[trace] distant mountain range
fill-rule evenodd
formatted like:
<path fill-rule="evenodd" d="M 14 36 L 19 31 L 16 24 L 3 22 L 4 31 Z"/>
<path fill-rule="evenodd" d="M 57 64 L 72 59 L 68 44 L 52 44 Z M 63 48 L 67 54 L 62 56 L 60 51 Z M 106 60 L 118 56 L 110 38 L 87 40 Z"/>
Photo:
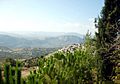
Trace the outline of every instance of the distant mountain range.
<path fill-rule="evenodd" d="M 24 48 L 29 47 L 27 48 L 31 47 L 36 48 L 34 47 L 49 48 L 54 48 L 61 47 L 76 43 L 82 43 L 83 41 L 84 35 L 82 35 L 75 33 L 64 33 L 50 32 L 52 33 L 48 32 L 17 32 L 11 33 L 1 32 L 0 35 L 0 46 L 3 46 L 11 48 Z"/>

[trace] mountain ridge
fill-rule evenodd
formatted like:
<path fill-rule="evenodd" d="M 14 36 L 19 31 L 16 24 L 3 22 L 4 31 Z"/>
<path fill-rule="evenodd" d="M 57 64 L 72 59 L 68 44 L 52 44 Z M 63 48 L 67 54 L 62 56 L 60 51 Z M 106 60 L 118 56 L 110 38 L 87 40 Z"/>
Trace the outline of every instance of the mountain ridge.
<path fill-rule="evenodd" d="M 23 36 L 19 37 L 21 36 L 16 37 L 18 36 L 14 36 L 4 33 L 1 34 L 0 32 L 0 46 L 3 46 L 11 48 L 20 48 L 24 47 L 22 48 L 27 47 L 34 47 L 49 48 L 63 47 L 65 46 L 76 43 L 81 43 L 83 42 L 83 38 L 81 38 L 81 36 L 73 34 L 67 34 L 69 33 L 65 34 L 63 34 L 56 36 L 58 35 L 51 37 L 53 36 L 49 36 L 43 39 L 38 39 L 41 37 L 37 38 L 34 38 L 30 37 L 32 38 L 27 38 L 27 36 L 21 37 Z"/>

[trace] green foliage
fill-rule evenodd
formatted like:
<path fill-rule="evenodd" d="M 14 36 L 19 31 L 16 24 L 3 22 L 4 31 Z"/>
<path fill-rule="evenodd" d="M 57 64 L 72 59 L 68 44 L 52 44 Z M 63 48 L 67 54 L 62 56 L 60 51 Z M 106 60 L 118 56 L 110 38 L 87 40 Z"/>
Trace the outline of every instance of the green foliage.
<path fill-rule="evenodd" d="M 4 73 L 5 77 L 5 82 L 6 84 L 10 84 L 10 65 L 9 64 L 5 64 L 5 69 Z"/>
<path fill-rule="evenodd" d="M 22 84 L 26 84 L 26 80 L 24 79 L 22 79 Z"/>
<path fill-rule="evenodd" d="M 10 58 L 6 58 L 5 62 L 10 63 L 11 66 L 15 66 L 16 62 L 14 59 Z"/>
<path fill-rule="evenodd" d="M 118 25 L 118 22 L 120 18 L 120 5 L 117 3 L 120 3 L 120 0 L 113 0 L 115 1 L 109 0 L 105 0 L 105 3 L 103 8 L 101 12 L 101 15 L 102 16 L 98 17 L 98 21 L 97 25 L 98 29 L 98 33 L 96 33 L 96 40 L 97 38 L 96 43 L 98 45 L 96 45 L 98 52 L 98 53 L 101 57 L 103 61 L 102 72 L 102 74 L 103 80 L 107 80 L 112 81 L 113 79 L 112 80 L 113 76 L 117 75 L 115 73 L 115 68 L 117 63 L 116 63 L 118 56 L 119 53 L 114 53 L 118 50 L 116 49 L 119 44 L 116 44 L 118 38 L 118 34 L 116 34 L 120 32 L 120 25 Z"/>
<path fill-rule="evenodd" d="M 96 24 L 98 28 L 98 33 L 96 33 L 96 35 L 95 39 L 91 38 L 89 31 L 86 35 L 84 44 L 81 44 L 80 48 L 78 48 L 72 51 L 73 52 L 68 51 L 64 52 L 60 52 L 60 51 L 48 57 L 43 57 L 39 58 L 39 62 L 37 64 L 36 61 L 37 59 L 30 61 L 28 61 L 28 65 L 29 63 L 33 64 L 29 66 L 31 66 L 38 65 L 38 69 L 35 70 L 30 72 L 30 75 L 24 79 L 25 78 L 21 78 L 21 63 L 17 62 L 14 62 L 14 60 L 10 59 L 5 60 L 8 62 L 4 65 L 5 66 L 4 71 L 4 76 L 5 82 L 2 78 L 2 72 L 0 67 L 0 84 L 1 82 L 4 84 L 92 84 L 95 82 L 98 84 L 103 84 L 107 82 L 102 82 L 103 80 L 108 82 L 107 83 L 114 83 L 110 81 L 112 80 L 112 79 L 115 74 L 115 69 L 116 69 L 116 73 L 119 73 L 119 69 L 118 67 L 116 68 L 116 65 L 120 65 L 118 60 L 117 59 L 119 56 L 120 49 L 116 50 L 117 46 L 120 45 L 120 40 L 116 39 L 118 38 L 118 34 L 120 31 L 120 23 L 119 25 L 117 21 L 120 19 L 120 0 L 113 0 L 115 1 L 109 0 L 105 0 L 105 5 L 102 10 L 101 15 L 102 16 L 98 17 L 98 23 Z M 36 55 L 38 55 L 38 51 L 35 49 L 34 51 Z"/>
<path fill-rule="evenodd" d="M 21 66 L 19 62 L 17 60 L 16 66 L 16 70 L 15 68 L 16 74 L 15 73 L 16 78 L 15 76 L 16 80 L 16 84 L 21 84 Z"/>
<path fill-rule="evenodd" d="M 95 82 L 99 81 L 100 73 L 100 66 L 101 68 L 100 60 L 98 63 L 98 58 L 95 53 L 95 49 L 94 42 L 92 43 L 90 38 L 91 38 L 89 34 L 87 37 L 86 35 L 86 43 L 82 46 L 85 48 L 81 48 L 74 51 L 74 53 L 68 52 L 64 53 L 62 52 L 58 52 L 56 53 L 52 56 L 44 58 L 41 58 L 39 62 L 39 69 L 34 75 L 33 71 L 28 78 L 28 82 L 30 83 L 34 83 L 34 80 L 36 80 L 41 84 L 58 84 L 58 83 L 63 84 L 69 83 L 70 84 L 87 83 Z"/>
<path fill-rule="evenodd" d="M 102 61 L 97 61 L 100 60 L 96 53 L 96 50 L 95 43 L 91 37 L 89 33 L 86 36 L 85 40 L 85 44 L 81 44 L 81 47 L 76 49 L 72 52 L 61 52 L 59 51 L 52 55 L 48 57 L 40 58 L 39 59 L 39 63 L 38 69 L 31 71 L 30 70 L 30 75 L 24 79 L 25 78 L 21 78 L 21 63 L 20 63 L 17 61 L 15 65 L 17 66 L 12 66 L 9 64 L 5 64 L 5 80 L 7 80 L 5 84 L 85 84 L 97 82 L 98 82 L 98 84 L 101 79 L 101 67 Z"/>
<path fill-rule="evenodd" d="M 3 82 L 2 77 L 2 73 L 1 64 L 0 67 L 0 84 L 4 83 Z"/>
<path fill-rule="evenodd" d="M 7 63 L 4 64 L 4 77 L 1 76 L 3 75 L 0 74 L 0 76 L 1 81 L 0 82 L 3 82 L 1 83 L 0 84 L 21 84 L 21 67 L 19 62 L 18 61 L 15 65 L 17 66 L 12 66 L 12 64 L 7 62 Z M 1 77 L 4 78 L 5 79 L 1 79 Z M 1 69 L 0 68 L 0 72 L 1 73 Z M 2 81 L 6 80 L 5 81 L 5 82 Z"/>

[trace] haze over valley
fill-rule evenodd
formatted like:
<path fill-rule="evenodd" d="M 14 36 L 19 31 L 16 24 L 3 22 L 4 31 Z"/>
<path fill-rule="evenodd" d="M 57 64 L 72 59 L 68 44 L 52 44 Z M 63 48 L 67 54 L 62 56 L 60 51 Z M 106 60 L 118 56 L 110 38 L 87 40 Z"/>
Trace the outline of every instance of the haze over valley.
<path fill-rule="evenodd" d="M 29 57 L 33 57 L 44 56 L 50 53 L 57 51 L 57 50 L 62 48 L 63 47 L 70 45 L 79 43 L 83 43 L 84 39 L 84 35 L 83 35 L 76 33 L 66 33 L 60 32 L 62 33 L 58 32 L 27 32 L 23 31 L 25 32 L 0 32 L 0 58 L 2 59 L 7 58 L 9 58 L 7 57 L 16 59 L 21 58 L 23 59 L 24 57 L 25 59 Z"/>
<path fill-rule="evenodd" d="M 11 48 L 27 48 L 29 47 L 34 48 L 38 47 L 43 48 L 54 48 L 63 47 L 71 44 L 78 43 L 82 43 L 83 41 L 84 35 L 83 35 L 76 33 L 66 33 L 50 32 L 23 32 L 7 33 L 2 33 L 4 32 L 0 33 L 0 46 L 5 46 Z"/>

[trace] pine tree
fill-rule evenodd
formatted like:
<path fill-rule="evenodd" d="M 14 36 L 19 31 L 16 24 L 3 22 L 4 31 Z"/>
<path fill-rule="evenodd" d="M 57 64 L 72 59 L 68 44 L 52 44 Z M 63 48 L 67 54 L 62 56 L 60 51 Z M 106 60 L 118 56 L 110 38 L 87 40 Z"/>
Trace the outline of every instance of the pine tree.
<path fill-rule="evenodd" d="M 17 60 L 16 67 L 16 75 L 15 73 L 16 77 L 16 84 L 21 84 L 21 65 Z"/>
<path fill-rule="evenodd" d="M 97 40 L 96 44 L 97 42 L 97 47 L 99 50 L 99 54 L 101 57 L 103 61 L 103 65 L 102 72 L 103 79 L 108 80 L 112 80 L 113 75 L 115 75 L 114 70 L 115 64 L 116 63 L 112 61 L 117 59 L 114 58 L 118 55 L 113 52 L 117 49 L 115 47 L 116 42 L 117 34 L 118 33 L 120 29 L 117 24 L 119 19 L 120 19 L 120 0 L 105 0 L 105 5 L 102 10 L 101 12 L 101 16 L 98 19 L 98 23 L 97 25 L 98 29 L 98 33 L 96 33 Z"/>
<path fill-rule="evenodd" d="M 4 68 L 5 72 L 4 70 L 5 80 L 5 84 L 10 84 L 10 64 L 5 64 L 5 70 Z"/>
<path fill-rule="evenodd" d="M 3 81 L 2 78 L 2 70 L 0 65 L 0 84 L 4 83 L 1 81 Z"/>

